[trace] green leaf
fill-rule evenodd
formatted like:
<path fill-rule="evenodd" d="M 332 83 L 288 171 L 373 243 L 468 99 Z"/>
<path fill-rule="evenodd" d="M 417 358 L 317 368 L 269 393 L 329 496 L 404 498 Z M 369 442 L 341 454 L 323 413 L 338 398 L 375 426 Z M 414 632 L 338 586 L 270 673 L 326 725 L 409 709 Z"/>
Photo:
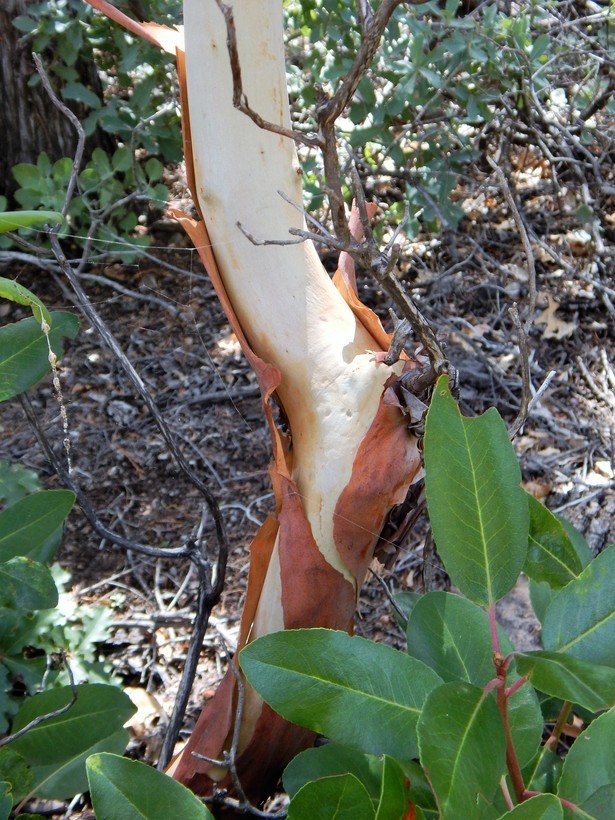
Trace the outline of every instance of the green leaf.
<path fill-rule="evenodd" d="M 75 100 L 95 109 L 101 107 L 101 102 L 99 98 L 95 93 L 79 82 L 69 82 L 64 85 L 62 91 L 62 96 L 66 99 L 70 99 Z"/>
<path fill-rule="evenodd" d="M 340 632 L 323 629 L 296 629 L 263 636 L 247 646 L 240 652 L 240 663 L 249 682 L 272 708 L 288 720 L 368 753 L 389 754 L 403 761 L 417 756 L 416 724 L 426 697 L 441 681 L 435 673 L 422 663 L 390 647 Z"/>
<path fill-rule="evenodd" d="M 446 682 L 463 680 L 482 687 L 495 676 L 489 622 L 485 611 L 468 600 L 458 595 L 442 591 L 432 591 L 420 597 L 410 615 L 407 631 L 408 653 L 428 665 Z"/>
<path fill-rule="evenodd" d="M 515 808 L 501 816 L 501 820 L 560 820 L 564 817 L 562 806 L 560 801 L 555 795 L 549 794 L 543 794 L 532 797 L 515 807 Z"/>
<path fill-rule="evenodd" d="M 129 697 L 117 687 L 97 684 L 84 684 L 76 687 L 79 696 L 72 707 L 61 715 L 44 721 L 13 742 L 12 746 L 30 765 L 34 776 L 33 792 L 42 798 L 63 799 L 88 789 L 85 761 L 93 753 L 103 751 L 122 753 L 127 745 L 128 733 L 122 727 L 136 710 Z M 55 711 L 70 702 L 72 693 L 68 686 L 43 692 L 29 699 L 20 710 L 15 720 L 14 729 L 19 730 L 36 717 Z"/>
<path fill-rule="evenodd" d="M 43 223 L 56 223 L 65 221 L 63 216 L 59 211 L 44 210 L 40 211 L 36 210 L 22 210 L 20 211 L 4 212 L 0 213 L 0 234 L 9 231 L 13 231 L 33 225 Z M 33 168 L 33 172 L 38 178 L 39 172 L 32 166 L 26 166 Z"/>
<path fill-rule="evenodd" d="M 78 332 L 79 324 L 77 317 L 69 312 L 51 312 L 52 328 L 46 338 L 36 320 L 31 318 L 0 328 L 0 401 L 4 401 L 30 388 L 50 371 L 48 339 L 52 349 L 59 359 L 63 354 L 62 337 L 74 338 Z"/>
<path fill-rule="evenodd" d="M 0 780 L 0 816 L 1 820 L 8 820 L 13 804 L 13 796 L 12 796 L 10 784 Z"/>
<path fill-rule="evenodd" d="M 405 617 L 404 624 L 400 623 L 402 619 L 397 610 L 393 609 L 393 615 L 403 629 L 405 629 L 407 625 L 407 621 L 415 605 L 423 596 L 418 593 L 409 591 L 401 591 L 393 594 L 393 599 Z"/>
<path fill-rule="evenodd" d="M 383 761 L 382 785 L 376 815 L 376 820 L 401 820 L 409 808 L 410 804 L 404 771 L 396 760 L 385 755 Z"/>
<path fill-rule="evenodd" d="M 424 445 L 425 453 L 425 487 L 430 520 L 438 550 L 452 581 L 466 596 L 476 603 L 489 605 L 505 595 L 514 586 L 526 557 L 529 526 L 528 505 L 520 485 L 520 469 L 505 426 L 497 411 L 491 409 L 478 418 L 463 418 L 448 388 L 448 377 L 441 377 L 438 381 L 427 416 Z"/>
<path fill-rule="evenodd" d="M 615 705 L 615 675 L 612 668 L 589 663 L 562 653 L 542 651 L 517 654 L 516 659 L 517 670 L 523 675 L 528 677 L 534 687 L 549 695 L 578 704 L 593 712 L 601 711 Z"/>
<path fill-rule="evenodd" d="M 5 500 L 7 507 L 19 500 L 29 493 L 35 492 L 42 489 L 40 480 L 36 472 L 26 468 L 21 463 L 13 464 L 4 460 L 0 460 L 0 501 Z"/>
<path fill-rule="evenodd" d="M 194 820 L 213 820 L 213 816 L 201 801 L 190 791 L 177 781 L 144 763 L 107 753 L 100 753 L 89 757 L 86 764 L 88 782 L 94 810 L 98 818 L 121 818 L 125 820 L 168 820 L 173 817 Z"/>
<path fill-rule="evenodd" d="M 580 576 L 557 593 L 546 612 L 542 632 L 543 647 L 549 651 L 564 652 L 590 662 L 615 667 L 615 596 L 613 590 L 613 579 L 615 575 L 615 544 L 596 557 L 583 571 Z"/>
<path fill-rule="evenodd" d="M 489 800 L 494 794 L 500 779 L 506 768 L 506 741 L 501 718 L 494 699 L 484 695 L 483 690 L 463 682 L 445 684 L 429 694 L 418 724 L 418 732 L 421 764 L 426 771 L 436 796 L 443 820 L 458 818 L 476 817 L 478 794 Z"/>
<path fill-rule="evenodd" d="M 41 300 L 33 293 L 15 281 L 0 276 L 0 297 L 7 299 L 18 304 L 28 306 L 32 311 L 34 317 L 40 327 L 43 321 L 51 328 L 52 319 L 49 312 Z M 2 216 L 0 213 L 0 221 Z"/>
<path fill-rule="evenodd" d="M 288 820 L 343 820 L 374 820 L 375 814 L 372 802 L 364 786 L 351 773 L 319 779 L 303 786 L 291 801 L 288 810 Z"/>
<path fill-rule="evenodd" d="M 434 795 L 425 773 L 419 762 L 415 760 L 405 764 L 405 769 L 410 783 L 409 794 L 410 799 L 418 810 L 420 806 L 424 816 L 438 818 L 438 814 Z M 417 818 L 421 816 L 417 810 Z"/>
<path fill-rule="evenodd" d="M 0 561 L 7 561 L 16 556 L 21 556 L 37 560 L 46 560 L 39 553 L 46 540 L 53 535 L 69 514 L 75 499 L 75 494 L 67 490 L 47 490 L 30 495 L 0 513 Z"/>
<path fill-rule="evenodd" d="M 322 746 L 308 749 L 296 756 L 287 766 L 283 775 L 284 789 L 291 798 L 307 783 L 316 779 L 344 774 L 353 774 L 365 787 L 376 805 L 379 798 L 382 780 L 383 760 L 375 755 L 364 754 L 349 746 L 338 743 L 328 743 Z"/>
<path fill-rule="evenodd" d="M 58 602 L 58 592 L 49 569 L 42 564 L 25 557 L 17 556 L 6 562 L 0 562 L 0 599 L 4 594 L 6 590 L 11 590 L 11 602 L 9 606 L 24 610 L 45 609 L 55 608 Z"/>
<path fill-rule="evenodd" d="M 526 575 L 536 582 L 548 582 L 551 588 L 559 589 L 575 579 L 583 570 L 583 564 L 564 527 L 557 517 L 535 498 L 527 492 L 530 517 L 530 524 L 528 554 L 523 569 Z"/>
<path fill-rule="evenodd" d="M 580 531 L 575 528 L 567 519 L 560 515 L 555 515 L 564 528 L 570 539 L 572 544 L 576 551 L 583 568 L 589 564 L 593 558 L 593 554 L 586 540 Z"/>
<path fill-rule="evenodd" d="M 558 786 L 558 796 L 570 801 L 597 818 L 609 818 L 613 805 L 612 799 L 615 788 L 615 713 L 613 709 L 594 720 L 577 738 L 565 758 L 562 774 Z M 611 803 L 606 803 L 606 813 L 593 813 L 605 798 L 611 799 Z"/>
<path fill-rule="evenodd" d="M 528 790 L 539 792 L 549 792 L 554 793 L 561 774 L 563 760 L 547 747 L 543 745 L 538 754 L 529 766 L 525 767 L 522 773 L 524 782 Z"/>
<path fill-rule="evenodd" d="M 21 799 L 27 795 L 31 787 L 32 779 L 32 774 L 25 761 L 21 756 L 8 745 L 0 749 L 0 781 L 5 781 L 9 783 L 15 799 L 17 800 Z"/>
<path fill-rule="evenodd" d="M 528 586 L 531 605 L 534 612 L 538 620 L 543 624 L 546 612 L 556 593 L 551 588 L 547 582 L 536 583 L 530 579 Z"/>
<path fill-rule="evenodd" d="M 409 654 L 424 662 L 447 682 L 461 680 L 482 687 L 495 677 L 490 627 L 487 613 L 478 606 L 456 594 L 440 591 L 434 591 L 422 596 L 411 613 L 407 633 Z M 509 703 L 509 719 L 518 757 L 522 766 L 534 757 L 540 744 L 543 723 L 538 699 L 531 687 L 524 686 L 513 695 Z M 506 656 L 515 650 L 503 630 L 498 628 L 501 652 Z M 513 666 L 509 671 L 508 685 L 518 678 Z"/>

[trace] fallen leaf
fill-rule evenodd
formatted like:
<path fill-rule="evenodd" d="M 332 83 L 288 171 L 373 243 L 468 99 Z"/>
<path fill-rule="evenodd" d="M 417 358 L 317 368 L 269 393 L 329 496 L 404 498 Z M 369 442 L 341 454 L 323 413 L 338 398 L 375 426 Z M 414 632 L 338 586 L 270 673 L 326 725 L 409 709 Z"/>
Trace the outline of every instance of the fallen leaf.
<path fill-rule="evenodd" d="M 567 322 L 557 316 L 556 313 L 560 305 L 550 294 L 545 294 L 548 305 L 539 315 L 535 321 L 536 326 L 544 324 L 546 326 L 542 334 L 542 339 L 553 339 L 560 340 L 569 336 L 577 329 L 578 325 L 576 322 Z"/>
<path fill-rule="evenodd" d="M 529 480 L 522 483 L 523 488 L 537 499 L 540 500 L 544 499 L 549 494 L 553 487 L 552 483 L 536 480 Z"/>

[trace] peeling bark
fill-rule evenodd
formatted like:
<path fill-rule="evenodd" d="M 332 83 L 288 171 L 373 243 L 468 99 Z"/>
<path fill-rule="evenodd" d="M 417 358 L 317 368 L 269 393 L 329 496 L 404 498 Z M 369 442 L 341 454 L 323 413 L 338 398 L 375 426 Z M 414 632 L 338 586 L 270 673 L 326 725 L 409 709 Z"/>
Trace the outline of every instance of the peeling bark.
<path fill-rule="evenodd" d="M 232 106 L 233 90 L 224 19 L 215 0 L 185 0 L 185 55 L 178 53 L 184 117 L 183 128 L 189 182 L 201 222 L 174 214 L 187 230 L 201 256 L 229 320 L 259 380 L 273 445 L 272 481 L 276 500 L 276 514 L 267 520 L 254 540 L 245 608 L 242 615 L 239 646 L 273 630 L 321 626 L 350 631 L 359 590 L 390 509 L 402 501 L 420 471 L 420 454 L 400 409 L 385 402 L 385 388 L 412 362 L 399 362 L 391 367 L 381 362 L 389 340 L 378 319 L 357 297 L 352 259 L 343 253 L 334 282 L 326 273 L 311 242 L 284 246 L 254 246 L 237 225 L 259 239 L 283 239 L 290 227 L 305 229 L 301 214 L 278 194 L 279 189 L 293 202 L 301 203 L 301 175 L 293 141 L 261 128 Z M 284 62 L 281 0 L 234 0 L 233 7 L 245 91 L 252 109 L 266 120 L 290 129 Z M 254 692 L 247 688 L 236 765 L 245 793 L 256 802 L 269 794 L 285 764 L 314 739 L 310 732 L 288 724 L 266 707 Z M 205 706 L 190 740 L 171 765 L 168 772 L 200 795 L 210 794 L 214 783 L 229 787 L 227 772 L 193 756 L 192 751 L 216 760 L 231 745 L 236 699 L 236 674 L 230 669 L 211 701 Z M 289 435 L 276 428 L 270 403 L 273 393 L 288 419 Z M 360 221 L 354 213 L 349 228 L 359 239 Z M 148 28 L 147 37 L 161 34 Z"/>

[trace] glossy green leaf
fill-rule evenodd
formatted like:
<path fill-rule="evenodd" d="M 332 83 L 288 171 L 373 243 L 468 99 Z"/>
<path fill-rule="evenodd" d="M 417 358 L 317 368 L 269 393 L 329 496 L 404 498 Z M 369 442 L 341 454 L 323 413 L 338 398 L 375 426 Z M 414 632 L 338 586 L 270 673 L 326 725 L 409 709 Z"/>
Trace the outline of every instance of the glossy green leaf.
<path fill-rule="evenodd" d="M 531 791 L 542 792 L 550 792 L 555 793 L 562 769 L 563 762 L 561 758 L 547 747 L 543 745 L 533 761 L 526 767 L 522 771 L 523 779 L 527 789 Z"/>
<path fill-rule="evenodd" d="M 375 814 L 372 802 L 365 788 L 356 777 L 350 774 L 344 774 L 320 779 L 309 783 L 302 787 L 290 802 L 288 810 L 288 820 L 344 820 L 374 820 Z"/>
<path fill-rule="evenodd" d="M 33 315 L 40 327 L 44 319 L 48 326 L 51 327 L 52 321 L 51 315 L 41 300 L 33 293 L 14 280 L 7 279 L 0 276 L 0 297 L 22 305 L 28 306 L 32 311 Z M 2 214 L 0 214 L 0 221 L 1 223 Z"/>
<path fill-rule="evenodd" d="M 543 647 L 551 651 L 564 652 L 590 662 L 615 667 L 615 594 L 613 584 L 615 576 L 615 544 L 596 557 L 583 571 L 580 576 L 557 593 L 546 611 L 542 632 Z"/>
<path fill-rule="evenodd" d="M 559 589 L 575 579 L 583 570 L 583 564 L 564 527 L 557 517 L 528 492 L 527 497 L 530 516 L 529 543 L 527 556 L 523 569 L 526 575 L 536 582 L 548 582 L 551 588 Z"/>
<path fill-rule="evenodd" d="M 446 682 L 461 680 L 483 688 L 495 675 L 490 628 L 487 613 L 481 608 L 459 595 L 441 591 L 434 591 L 422 596 L 411 613 L 407 629 L 408 653 L 427 664 Z M 509 719 L 518 757 L 522 766 L 534 757 L 540 744 L 543 723 L 538 699 L 531 687 L 523 687 L 512 696 L 509 705 Z M 500 647 L 504 656 L 514 651 L 504 631 L 498 628 Z M 513 666 L 509 674 L 508 684 L 513 683 L 518 677 Z"/>
<path fill-rule="evenodd" d="M 537 582 L 530 579 L 529 584 L 529 590 L 532 607 L 536 616 L 541 623 L 543 623 L 546 612 L 558 589 L 553 589 L 548 582 Z M 569 522 L 561 516 L 557 515 L 556 517 L 566 533 L 583 569 L 589 564 L 593 557 L 590 549 L 582 534 Z"/>
<path fill-rule="evenodd" d="M 565 758 L 562 774 L 558 786 L 558 796 L 570 801 L 600 820 L 608 818 L 608 813 L 595 813 L 595 809 L 605 800 L 613 797 L 615 782 L 615 710 L 612 709 L 594 720 L 575 741 Z M 614 803 L 606 803 L 608 811 L 612 810 Z"/>
<path fill-rule="evenodd" d="M 501 816 L 501 820 L 560 820 L 564 817 L 562 806 L 560 801 L 555 795 L 549 794 L 543 794 L 532 797 L 515 807 L 515 808 Z"/>
<path fill-rule="evenodd" d="M 421 764 L 427 772 L 432 787 L 436 795 L 443 820 L 476 817 L 478 794 L 490 799 L 496 791 L 500 779 L 506 768 L 506 742 L 501 719 L 493 697 L 483 695 L 483 689 L 461 682 L 444 684 L 429 695 L 418 723 L 418 732 Z"/>
<path fill-rule="evenodd" d="M 297 629 L 266 635 L 249 644 L 240 652 L 240 663 L 249 682 L 273 709 L 290 721 L 313 730 L 333 740 L 352 745 L 362 751 L 375 754 L 389 754 L 400 759 L 411 759 L 417 755 L 416 724 L 426 697 L 442 680 L 422 663 L 390 647 L 340 632 L 323 629 Z"/>
<path fill-rule="evenodd" d="M 60 358 L 63 353 L 62 337 L 74 338 L 78 332 L 79 324 L 77 317 L 71 313 L 54 311 L 51 314 L 52 326 L 47 338 L 43 333 L 39 324 L 33 317 L 0 328 L 0 401 L 4 401 L 30 388 L 50 371 L 48 341 L 56 356 Z"/>
<path fill-rule="evenodd" d="M 615 674 L 612 668 L 587 662 L 563 653 L 542 651 L 517 654 L 516 659 L 517 670 L 523 675 L 528 677 L 533 686 L 545 693 L 563 700 L 569 700 L 593 712 L 601 711 L 615 705 Z"/>
<path fill-rule="evenodd" d="M 190 791 L 177 781 L 144 763 L 107 753 L 90 755 L 86 764 L 88 782 L 94 810 L 98 818 L 134 820 L 168 820 L 172 818 L 188 818 L 192 820 L 213 820 L 213 816 L 202 802 Z"/>
<path fill-rule="evenodd" d="M 7 595 L 11 601 L 2 605 L 18 608 L 24 610 L 49 609 L 58 605 L 58 593 L 50 571 L 46 566 L 27 558 L 18 556 L 0 564 L 0 604 Z"/>
<path fill-rule="evenodd" d="M 12 746 L 29 764 L 33 773 L 33 792 L 38 796 L 51 799 L 63 799 L 88 789 L 85 765 L 86 759 L 95 752 L 107 751 L 121 753 L 125 750 L 129 735 L 122 727 L 136 710 L 128 696 L 117 687 L 97 684 L 84 684 L 77 687 L 78 695 L 76 702 L 63 714 L 44 721 L 13 742 Z M 63 687 L 36 695 L 24 703 L 15 720 L 14 729 L 18 730 L 40 715 L 45 715 L 68 704 L 71 699 L 71 688 Z"/>
<path fill-rule="evenodd" d="M 436 386 L 427 416 L 424 441 L 425 457 L 425 486 L 429 515 L 438 551 L 453 582 L 468 598 L 478 604 L 489 605 L 505 595 L 514 585 L 524 563 L 527 551 L 529 524 L 528 504 L 520 484 L 521 474 L 504 422 L 494 408 L 477 418 L 464 418 L 449 391 L 447 377 L 441 377 Z"/>
<path fill-rule="evenodd" d="M 35 210 L 21 210 L 23 211 L 0 212 L 0 234 L 9 231 L 13 231 L 37 224 L 46 223 L 55 224 L 64 220 L 63 215 L 57 211 L 43 210 L 39 211 Z"/>
<path fill-rule="evenodd" d="M 21 556 L 37 560 L 47 560 L 39 554 L 45 543 L 57 530 L 67 517 L 74 503 L 75 494 L 67 490 L 48 490 L 31 494 L 0 513 L 0 561 L 7 561 L 16 556 Z"/>
<path fill-rule="evenodd" d="M 338 743 L 328 743 L 322 746 L 308 749 L 296 756 L 287 766 L 283 775 L 283 786 L 288 795 L 292 798 L 306 783 L 320 778 L 345 774 L 353 774 L 365 787 L 376 805 L 379 798 L 382 780 L 383 761 L 380 757 L 363 753 L 347 745 Z"/>
<path fill-rule="evenodd" d="M 462 596 L 442 591 L 432 591 L 421 597 L 410 614 L 407 631 L 408 653 L 428 665 L 446 682 L 463 680 L 481 687 L 495 676 L 488 616 L 484 610 Z"/>
<path fill-rule="evenodd" d="M 385 754 L 383 761 L 383 769 L 380 796 L 376 812 L 376 820 L 402 820 L 410 805 L 404 772 L 398 762 Z"/>

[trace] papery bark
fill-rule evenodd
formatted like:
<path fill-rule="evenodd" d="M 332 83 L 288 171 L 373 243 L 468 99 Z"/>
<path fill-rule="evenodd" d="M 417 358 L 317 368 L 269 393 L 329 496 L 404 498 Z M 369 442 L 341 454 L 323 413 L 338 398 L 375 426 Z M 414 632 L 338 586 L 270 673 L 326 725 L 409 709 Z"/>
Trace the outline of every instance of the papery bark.
<path fill-rule="evenodd" d="M 376 360 L 373 352 L 387 349 L 388 337 L 376 316 L 357 297 L 352 260 L 343 253 L 334 282 L 328 277 L 311 242 L 286 246 L 254 246 L 237 225 L 259 239 L 284 239 L 290 227 L 305 228 L 301 214 L 279 195 L 280 190 L 296 203 L 301 203 L 301 173 L 293 141 L 263 129 L 232 107 L 233 90 L 224 19 L 215 0 L 184 0 L 185 54 L 177 52 L 182 88 L 183 127 L 189 182 L 201 222 L 175 213 L 189 233 L 209 273 L 228 318 L 258 378 L 272 438 L 274 460 L 270 470 L 277 508 L 254 538 L 245 607 L 242 616 L 239 647 L 270 631 L 301 627 L 351 628 L 358 592 L 389 510 L 402 501 L 420 469 L 420 455 L 400 409 L 384 402 L 385 386 L 398 375 L 403 363 L 392 368 Z M 282 0 L 228 0 L 234 12 L 244 89 L 252 109 L 269 121 L 290 128 L 283 45 Z M 289 759 L 313 740 L 310 733 L 284 722 L 247 688 L 242 720 L 237 769 L 245 791 L 255 801 L 267 796 Z M 229 786 L 227 773 L 192 755 L 192 751 L 216 760 L 229 747 L 235 715 L 236 679 L 230 669 L 211 701 L 205 707 L 187 745 L 170 766 L 169 773 L 201 795 L 210 793 L 214 781 Z M 270 402 L 274 394 L 288 421 L 289 435 L 276 428 Z M 168 48 L 169 36 L 147 29 L 147 37 L 163 37 Z M 356 213 L 350 221 L 356 235 L 360 228 Z"/>

